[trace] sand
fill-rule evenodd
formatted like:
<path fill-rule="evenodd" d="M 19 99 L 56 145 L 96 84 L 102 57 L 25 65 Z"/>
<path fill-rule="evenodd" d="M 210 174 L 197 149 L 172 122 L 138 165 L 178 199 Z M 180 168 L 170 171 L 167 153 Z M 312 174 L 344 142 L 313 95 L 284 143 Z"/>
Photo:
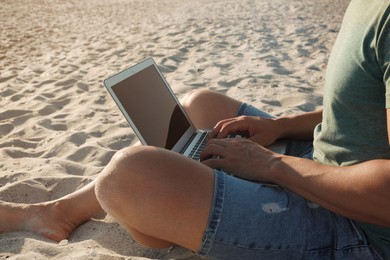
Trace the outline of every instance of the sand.
<path fill-rule="evenodd" d="M 348 2 L 347 0 L 277 0 L 273 1 L 255 0 L 159 0 L 66 0 L 1 0 L 0 16 L 0 200 L 18 203 L 32 203 L 55 199 L 82 187 L 96 177 L 117 151 L 134 143 L 137 139 L 101 83 L 108 76 L 149 57 L 153 57 L 160 66 L 168 81 L 179 97 L 193 89 L 212 89 L 255 105 L 277 116 L 311 111 L 321 107 L 326 64 Z M 69 240 L 56 243 L 28 232 L 16 232 L 0 234 L 0 259 L 158 259 L 175 257 L 162 251 L 146 249 L 136 244 L 126 232 L 109 215 L 87 222 L 74 231 Z"/>

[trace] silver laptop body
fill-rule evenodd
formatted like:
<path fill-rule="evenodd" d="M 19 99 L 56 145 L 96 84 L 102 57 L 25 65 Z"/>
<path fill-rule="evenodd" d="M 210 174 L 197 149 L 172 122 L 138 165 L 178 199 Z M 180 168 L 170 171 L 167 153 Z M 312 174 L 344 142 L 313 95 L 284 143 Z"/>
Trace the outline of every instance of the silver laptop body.
<path fill-rule="evenodd" d="M 149 58 L 104 80 L 104 84 L 126 119 L 132 128 L 142 144 L 160 147 L 181 153 L 186 156 L 197 159 L 206 140 L 209 131 L 196 129 L 189 118 L 153 59 Z"/>
<path fill-rule="evenodd" d="M 207 140 L 207 136 L 209 130 L 196 129 L 156 64 L 151 57 L 106 79 L 103 83 L 139 139 L 142 144 L 160 147 L 177 152 L 199 161 L 199 156 Z M 279 153 L 285 153 L 285 146 L 284 142 L 279 141 L 268 148 Z"/>

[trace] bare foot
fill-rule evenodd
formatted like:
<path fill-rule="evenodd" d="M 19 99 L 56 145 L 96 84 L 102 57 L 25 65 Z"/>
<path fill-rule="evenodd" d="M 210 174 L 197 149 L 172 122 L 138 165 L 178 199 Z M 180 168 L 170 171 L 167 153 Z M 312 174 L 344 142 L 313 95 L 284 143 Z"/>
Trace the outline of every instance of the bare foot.
<path fill-rule="evenodd" d="M 59 202 L 52 202 L 28 205 L 0 202 L 0 233 L 15 231 L 30 231 L 37 234 L 42 235 L 47 238 L 56 241 L 60 241 L 68 238 L 75 228 L 90 218 L 88 217 L 78 217 L 78 219 L 72 219 L 68 216 L 66 208 Z"/>

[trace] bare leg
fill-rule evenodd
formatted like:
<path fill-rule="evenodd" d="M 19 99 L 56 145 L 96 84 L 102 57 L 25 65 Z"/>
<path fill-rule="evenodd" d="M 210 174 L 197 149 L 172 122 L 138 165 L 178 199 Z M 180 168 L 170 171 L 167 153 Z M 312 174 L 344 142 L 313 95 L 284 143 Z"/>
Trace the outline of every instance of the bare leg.
<path fill-rule="evenodd" d="M 95 180 L 83 188 L 75 192 L 57 200 L 39 204 L 25 205 L 2 202 L 0 202 L 0 233 L 21 230 L 31 231 L 57 241 L 67 238 L 76 227 L 88 220 L 95 214 L 102 212 L 100 205 L 96 198 L 95 191 Z M 226 118 L 234 117 L 240 104 L 240 102 L 218 93 L 205 90 L 201 90 L 192 92 L 184 97 L 182 101 L 184 107 L 194 123 L 199 128 L 212 128 L 219 121 Z M 142 243 L 147 244 L 153 247 L 164 247 L 171 244 L 160 239 L 155 239 L 128 225 L 125 225 L 136 239 Z M 105 171 L 108 172 L 113 167 L 111 162 Z M 196 165 L 194 169 L 198 169 L 199 164 Z"/>
<path fill-rule="evenodd" d="M 42 203 L 27 205 L 0 202 L 0 233 L 19 230 L 30 231 L 44 236 L 50 239 L 57 241 L 68 238 L 71 232 L 78 226 L 88 220 L 97 213 L 103 212 L 96 198 L 94 191 L 95 180 L 81 189 L 58 200 Z"/>
<path fill-rule="evenodd" d="M 237 116 L 237 112 L 241 103 L 242 102 L 238 101 L 220 93 L 207 90 L 197 90 L 192 92 L 191 92 L 182 98 L 181 102 L 191 120 L 195 125 L 199 129 L 206 129 L 214 127 L 218 122 L 224 119 L 231 118 Z"/>
<path fill-rule="evenodd" d="M 96 184 L 96 193 L 99 201 L 104 209 L 110 214 L 123 226 L 128 230 L 136 241 L 146 246 L 158 248 L 166 247 L 177 244 L 192 250 L 196 251 L 200 245 L 202 236 L 206 227 L 212 202 L 214 186 L 214 177 L 212 169 L 179 154 L 153 147 L 142 146 L 144 147 L 134 147 L 123 150 L 113 158 L 113 164 L 100 174 Z"/>
<path fill-rule="evenodd" d="M 214 186 L 214 178 L 211 169 L 182 156 L 164 150 L 148 147 L 140 147 L 136 149 L 126 149 L 113 159 L 115 167 L 106 169 L 99 177 L 97 191 L 97 195 L 105 210 L 114 216 L 131 234 L 133 238 L 141 244 L 155 248 L 162 248 L 177 244 L 195 251 L 198 249 L 208 218 Z M 197 128 L 212 128 L 220 120 L 236 116 L 241 102 L 216 92 L 204 90 L 190 92 L 180 101 Z"/>

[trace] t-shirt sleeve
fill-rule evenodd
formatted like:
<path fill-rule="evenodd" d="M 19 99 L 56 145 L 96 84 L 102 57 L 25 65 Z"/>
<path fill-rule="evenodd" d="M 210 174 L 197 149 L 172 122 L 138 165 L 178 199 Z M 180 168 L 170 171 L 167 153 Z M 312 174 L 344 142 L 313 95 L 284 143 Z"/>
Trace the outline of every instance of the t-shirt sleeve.
<path fill-rule="evenodd" d="M 386 87 L 386 108 L 390 108 L 390 5 L 383 16 L 382 25 L 379 30 L 378 47 L 378 51 L 377 53 L 378 57 L 378 61 L 382 71 L 383 71 L 383 80 Z"/>

